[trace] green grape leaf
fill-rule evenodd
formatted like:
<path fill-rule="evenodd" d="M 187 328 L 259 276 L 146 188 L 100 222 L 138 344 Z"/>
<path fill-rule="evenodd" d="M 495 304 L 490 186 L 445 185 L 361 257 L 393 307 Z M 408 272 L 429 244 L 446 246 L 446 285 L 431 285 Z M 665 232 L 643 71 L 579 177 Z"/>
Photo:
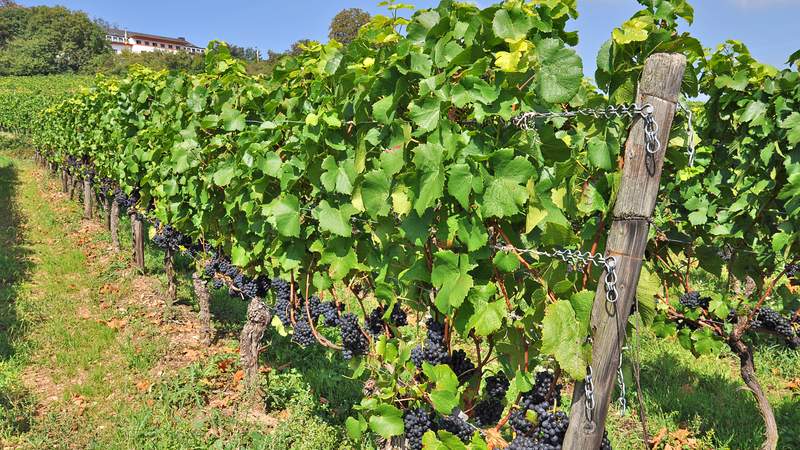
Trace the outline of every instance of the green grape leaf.
<path fill-rule="evenodd" d="M 222 112 L 220 116 L 225 131 L 239 131 L 244 130 L 246 122 L 246 116 L 241 112 L 226 105 L 222 107 Z"/>
<path fill-rule="evenodd" d="M 373 431 L 384 438 L 389 438 L 400 435 L 404 432 L 404 426 L 402 412 L 394 406 L 387 404 L 380 404 L 373 412 L 369 419 L 369 428 Z"/>
<path fill-rule="evenodd" d="M 319 222 L 320 229 L 344 237 L 350 237 L 352 233 L 352 226 L 350 222 L 351 217 L 358 211 L 352 205 L 346 204 L 338 208 L 332 207 L 326 200 L 322 200 L 312 213 Z"/>
<path fill-rule="evenodd" d="M 367 173 L 361 186 L 361 193 L 363 204 L 368 214 L 373 218 L 387 215 L 390 209 L 389 199 L 390 195 L 390 180 L 382 170 L 375 170 Z"/>
<path fill-rule="evenodd" d="M 510 10 L 499 8 L 495 14 L 492 23 L 492 28 L 496 36 L 510 42 L 515 42 L 525 38 L 532 25 L 529 16 L 520 11 Z"/>
<path fill-rule="evenodd" d="M 586 375 L 586 368 L 589 363 L 587 350 L 584 346 L 585 334 L 576 326 L 577 317 L 569 301 L 563 300 L 547 305 L 542 323 L 542 344 L 541 349 L 542 353 L 553 356 L 562 368 L 573 378 L 581 381 Z"/>
<path fill-rule="evenodd" d="M 541 66 L 540 70 L 537 74 L 536 83 L 537 93 L 546 101 L 552 103 L 565 103 L 570 101 L 575 95 L 580 87 L 583 77 L 583 68 L 581 59 L 573 49 L 565 47 L 563 42 L 557 39 L 549 38 L 538 42 L 536 46 L 536 53 Z"/>
<path fill-rule="evenodd" d="M 414 101 L 409 106 L 409 115 L 411 118 L 417 125 L 421 131 L 431 131 L 437 128 L 440 118 L 440 114 L 441 100 L 433 98 L 429 98 L 418 102 Z"/>
<path fill-rule="evenodd" d="M 435 304 L 442 313 L 449 314 L 452 309 L 460 307 L 473 285 L 473 279 L 468 273 L 478 265 L 469 263 L 469 256 L 464 254 L 459 255 L 448 250 L 440 250 L 434 256 L 434 263 L 431 275 L 431 283 L 439 290 L 435 298 Z"/>
<path fill-rule="evenodd" d="M 800 113 L 795 111 L 789 116 L 787 118 L 780 122 L 780 127 L 787 130 L 787 139 L 790 145 L 796 145 L 800 140 Z"/>

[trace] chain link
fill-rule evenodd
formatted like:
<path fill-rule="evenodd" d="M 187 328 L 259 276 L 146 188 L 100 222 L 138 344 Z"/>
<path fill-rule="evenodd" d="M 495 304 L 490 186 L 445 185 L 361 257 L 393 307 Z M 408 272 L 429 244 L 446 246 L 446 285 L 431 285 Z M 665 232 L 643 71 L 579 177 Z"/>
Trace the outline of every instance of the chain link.
<path fill-rule="evenodd" d="M 595 429 L 595 425 L 593 413 L 595 406 L 593 375 L 592 368 L 590 364 L 587 368 L 587 375 L 584 381 L 584 389 L 585 395 L 584 408 L 587 421 L 587 430 L 592 431 Z"/>
<path fill-rule="evenodd" d="M 626 415 L 627 411 L 626 387 L 624 379 L 624 375 L 622 370 L 623 358 L 623 353 L 621 350 L 619 358 L 619 362 L 617 370 L 617 382 L 619 389 L 619 397 L 618 401 L 620 408 L 620 415 L 622 416 Z"/>
<path fill-rule="evenodd" d="M 614 117 L 625 117 L 632 118 L 639 115 L 644 121 L 645 143 L 645 148 L 648 154 L 654 155 L 659 151 L 661 144 L 658 138 L 658 125 L 655 120 L 654 115 L 654 107 L 648 103 L 643 105 L 630 104 L 616 105 L 610 105 L 604 108 L 598 108 L 594 109 L 584 108 L 570 111 L 552 112 L 538 112 L 536 111 L 526 112 L 512 118 L 511 123 L 518 128 L 524 130 L 528 130 L 534 127 L 536 119 L 563 118 L 570 118 L 580 116 L 590 116 L 596 118 L 602 117 L 608 119 Z"/>
<path fill-rule="evenodd" d="M 504 245 L 495 245 L 494 248 L 498 250 L 544 256 L 565 261 L 570 267 L 582 270 L 583 266 L 590 264 L 604 267 L 606 274 L 604 280 L 606 301 L 616 309 L 616 303 L 618 299 L 617 280 L 617 259 L 612 256 L 606 257 L 598 253 L 584 252 L 577 250 L 562 249 L 550 251 L 546 251 L 531 249 L 519 249 L 509 244 Z M 587 423 L 587 429 L 594 430 L 595 426 L 593 412 L 595 408 L 593 373 L 591 364 L 587 368 L 587 375 L 584 382 L 585 398 L 584 406 Z M 620 391 L 619 402 L 623 416 L 627 411 L 626 388 L 622 368 L 622 349 L 620 349 L 620 358 L 617 370 L 617 380 Z M 591 342 L 591 335 L 587 339 Z"/>

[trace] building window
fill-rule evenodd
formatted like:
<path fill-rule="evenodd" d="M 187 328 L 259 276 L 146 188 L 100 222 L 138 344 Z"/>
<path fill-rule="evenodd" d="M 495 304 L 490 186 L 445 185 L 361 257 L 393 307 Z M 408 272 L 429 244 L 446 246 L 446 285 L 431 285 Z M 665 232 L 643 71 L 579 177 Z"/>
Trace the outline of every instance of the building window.
<path fill-rule="evenodd" d="M 163 44 L 160 44 L 161 49 L 162 48 L 165 48 L 165 44 L 161 43 Z"/>
<path fill-rule="evenodd" d="M 173 47 L 173 45 L 169 44 L 168 47 L 170 49 L 174 48 Z"/>
<path fill-rule="evenodd" d="M 142 43 L 142 41 L 140 40 L 136 40 L 136 44 L 141 45 Z"/>

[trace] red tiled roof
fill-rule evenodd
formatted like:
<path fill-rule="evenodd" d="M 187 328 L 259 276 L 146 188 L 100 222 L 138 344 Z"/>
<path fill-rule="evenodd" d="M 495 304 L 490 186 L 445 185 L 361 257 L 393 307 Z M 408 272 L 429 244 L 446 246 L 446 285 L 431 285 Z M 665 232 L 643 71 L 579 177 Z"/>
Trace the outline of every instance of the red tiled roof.
<path fill-rule="evenodd" d="M 129 38 L 149 40 L 187 47 L 201 48 L 182 37 L 174 38 L 151 34 L 132 31 L 127 31 L 127 35 Z M 108 34 L 119 36 L 125 36 L 126 32 L 125 30 L 113 29 L 115 30 L 108 30 Z"/>

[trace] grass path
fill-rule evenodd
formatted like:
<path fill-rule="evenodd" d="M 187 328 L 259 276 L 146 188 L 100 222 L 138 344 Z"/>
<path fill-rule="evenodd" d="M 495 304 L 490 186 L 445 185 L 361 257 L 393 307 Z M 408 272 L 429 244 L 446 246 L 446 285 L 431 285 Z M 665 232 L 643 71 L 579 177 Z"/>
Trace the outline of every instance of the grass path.
<path fill-rule="evenodd" d="M 338 448 L 343 447 L 341 426 L 328 424 L 336 413 L 318 402 L 320 394 L 341 405 L 355 400 L 337 383 L 322 352 L 309 352 L 290 369 L 285 359 L 295 355 L 285 339 L 272 346 L 281 369 L 273 375 L 266 397 L 271 409 L 244 407 L 239 380 L 236 337 L 245 306 L 218 294 L 213 301 L 219 338 L 213 346 L 202 347 L 187 281 L 180 283 L 179 304 L 165 321 L 163 281 L 159 252 L 149 248 L 146 257 L 149 276 L 138 275 L 129 265 L 128 223 L 120 224 L 123 251 L 115 254 L 101 220 L 83 220 L 81 206 L 60 192 L 58 181 L 24 157 L 0 158 L 0 371 L 0 448 L 100 448 L 104 449 L 153 448 Z M 309 377 L 315 384 L 316 395 L 310 395 Z"/>
<path fill-rule="evenodd" d="M 215 346 L 201 347 L 187 281 L 180 282 L 179 305 L 172 320 L 164 320 L 160 253 L 152 249 L 147 252 L 148 276 L 141 276 L 130 268 L 128 252 L 114 253 L 101 221 L 81 219 L 82 208 L 59 192 L 58 183 L 25 157 L 0 157 L 0 448 L 49 449 L 207 448 L 322 449 L 350 448 L 342 432 L 347 406 L 360 399 L 360 383 L 344 381 L 345 365 L 318 349 L 300 350 L 274 334 L 265 359 L 265 410 L 242 409 L 235 340 L 244 307 L 221 294 L 215 296 L 212 307 L 220 336 Z M 762 426 L 750 394 L 742 389 L 736 362 L 730 355 L 694 357 L 673 341 L 646 336 L 642 344 L 642 381 L 651 434 L 660 437 L 659 449 L 758 448 Z M 800 448 L 800 362 L 796 352 L 765 346 L 757 352 L 756 368 L 778 416 L 782 450 Z M 609 429 L 615 449 L 642 449 L 637 417 L 610 415 Z M 126 225 L 122 225 L 123 248 L 129 248 Z M 628 402 L 635 407 L 634 395 Z"/>

